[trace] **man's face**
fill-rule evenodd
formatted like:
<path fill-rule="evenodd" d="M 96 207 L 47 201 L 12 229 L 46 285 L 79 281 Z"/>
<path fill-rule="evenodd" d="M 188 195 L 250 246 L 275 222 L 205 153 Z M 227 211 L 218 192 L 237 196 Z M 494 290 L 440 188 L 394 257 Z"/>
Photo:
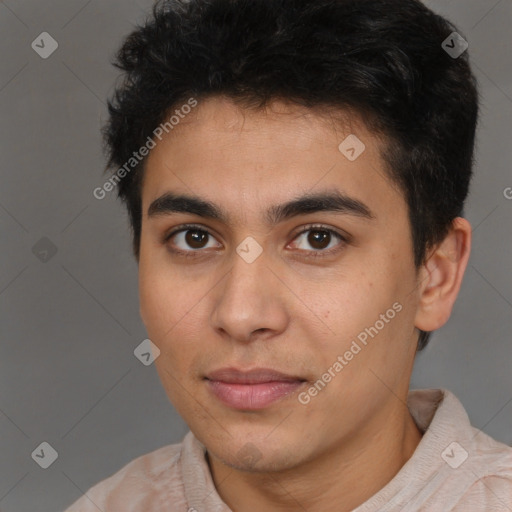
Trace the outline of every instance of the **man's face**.
<path fill-rule="evenodd" d="M 378 142 L 355 117 L 345 130 L 306 109 L 292 109 L 281 103 L 273 103 L 273 112 L 242 111 L 227 99 L 213 98 L 201 103 L 153 149 L 147 160 L 142 195 L 143 215 L 139 269 L 141 315 L 151 339 L 161 351 L 155 365 L 169 398 L 195 435 L 214 456 L 239 469 L 279 470 L 294 467 L 360 437 L 376 435 L 386 416 L 405 407 L 398 397 L 407 393 L 415 349 L 414 320 L 418 301 L 417 282 L 406 202 L 400 190 L 386 178 L 378 150 Z M 292 215 L 268 215 L 269 209 L 308 195 L 335 193 L 351 199 L 340 211 L 301 208 Z M 206 376 L 224 367 L 246 371 L 261 367 L 289 375 L 292 381 L 254 384 L 229 384 Z M 215 204 L 227 218 L 221 220 L 202 216 L 164 202 L 148 216 L 150 205 L 166 193 L 190 196 Z M 339 150 L 339 145 L 352 133 L 366 146 L 360 156 L 353 161 L 350 140 Z M 199 226 L 181 232 L 164 241 L 166 235 L 187 223 Z"/>

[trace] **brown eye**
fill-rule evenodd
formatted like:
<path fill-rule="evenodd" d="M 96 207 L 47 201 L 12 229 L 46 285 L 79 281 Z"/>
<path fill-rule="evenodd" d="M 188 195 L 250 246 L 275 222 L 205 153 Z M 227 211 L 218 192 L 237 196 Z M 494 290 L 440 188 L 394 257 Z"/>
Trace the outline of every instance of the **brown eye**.
<path fill-rule="evenodd" d="M 220 247 L 220 244 L 212 245 L 215 239 L 211 233 L 205 229 L 192 225 L 183 225 L 165 236 L 163 241 L 168 247 L 170 251 L 180 254 L 193 255 L 201 253 L 203 249 L 206 249 L 216 247 Z"/>
<path fill-rule="evenodd" d="M 315 249 L 325 249 L 329 244 L 331 238 L 331 234 L 326 231 L 322 231 L 318 230 L 318 231 L 311 230 L 307 238 L 310 245 Z"/>
<path fill-rule="evenodd" d="M 317 256 L 328 255 L 338 250 L 347 242 L 347 238 L 332 229 L 321 226 L 306 226 L 295 238 L 293 243 L 298 249 L 313 256 Z"/>
<path fill-rule="evenodd" d="M 196 249 L 200 249 L 204 247 L 204 243 L 207 239 L 209 235 L 205 231 L 197 230 L 187 230 L 185 236 L 185 242 L 192 248 Z"/>

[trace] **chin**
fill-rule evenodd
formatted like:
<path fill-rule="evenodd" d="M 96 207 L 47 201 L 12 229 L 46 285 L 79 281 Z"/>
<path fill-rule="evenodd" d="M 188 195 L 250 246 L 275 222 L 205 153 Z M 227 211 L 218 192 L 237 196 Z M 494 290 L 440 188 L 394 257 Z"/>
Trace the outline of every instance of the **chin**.
<path fill-rule="evenodd" d="M 286 445 L 276 437 L 272 445 L 269 441 L 267 432 L 257 441 L 253 435 L 251 441 L 242 439 L 237 442 L 233 440 L 229 440 L 229 451 L 225 445 L 208 446 L 208 451 L 224 464 L 236 470 L 256 473 L 275 472 L 287 470 L 292 468 L 300 464 L 299 455 L 303 452 L 290 444 Z"/>

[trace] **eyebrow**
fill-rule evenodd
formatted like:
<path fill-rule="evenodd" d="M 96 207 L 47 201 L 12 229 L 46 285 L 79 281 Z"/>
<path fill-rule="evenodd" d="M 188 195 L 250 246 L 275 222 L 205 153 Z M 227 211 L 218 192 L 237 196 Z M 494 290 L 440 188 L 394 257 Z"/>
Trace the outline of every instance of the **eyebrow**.
<path fill-rule="evenodd" d="M 369 207 L 359 200 L 343 194 L 337 190 L 318 193 L 307 193 L 282 204 L 270 206 L 266 213 L 265 218 L 268 225 L 273 226 L 283 221 L 297 216 L 320 212 L 337 212 L 370 220 L 375 218 Z M 156 199 L 150 204 L 147 214 L 149 218 L 177 213 L 187 213 L 219 221 L 225 224 L 229 224 L 229 216 L 219 205 L 196 196 L 167 192 Z"/>

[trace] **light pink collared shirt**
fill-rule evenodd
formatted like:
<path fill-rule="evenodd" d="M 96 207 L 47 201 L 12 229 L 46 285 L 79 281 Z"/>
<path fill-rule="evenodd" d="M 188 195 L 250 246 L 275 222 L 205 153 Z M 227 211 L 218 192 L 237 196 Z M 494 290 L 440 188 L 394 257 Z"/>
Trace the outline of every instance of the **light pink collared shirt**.
<path fill-rule="evenodd" d="M 512 448 L 493 439 L 481 431 L 471 426 L 465 409 L 456 397 L 446 389 L 410 390 L 408 398 L 408 407 L 418 427 L 424 434 L 413 455 L 387 485 L 352 512 L 512 512 Z M 204 447 L 190 431 L 179 444 L 168 445 L 133 460 L 112 476 L 95 485 L 65 512 L 233 512 L 222 500 L 216 490 L 205 457 Z"/>

